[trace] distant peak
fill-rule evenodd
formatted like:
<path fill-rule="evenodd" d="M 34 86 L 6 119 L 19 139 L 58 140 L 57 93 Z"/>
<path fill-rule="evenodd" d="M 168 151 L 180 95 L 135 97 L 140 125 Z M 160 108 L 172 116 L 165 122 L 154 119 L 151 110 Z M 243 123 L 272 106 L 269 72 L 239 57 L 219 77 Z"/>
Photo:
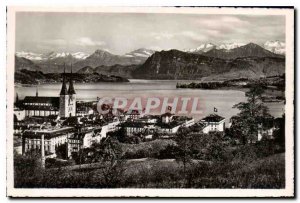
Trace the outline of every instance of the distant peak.
<path fill-rule="evenodd" d="M 194 52 L 207 52 L 217 47 L 216 46 L 216 45 L 210 42 L 209 43 L 205 43 L 201 44 L 196 48 L 195 49 L 185 50 L 185 51 L 193 53 Z"/>
<path fill-rule="evenodd" d="M 260 46 L 252 42 L 249 43 L 244 46 L 246 46 L 259 47 L 260 47 Z"/>
<path fill-rule="evenodd" d="M 105 50 L 98 49 L 94 52 L 98 54 L 101 53 L 109 53 L 109 52 Z"/>

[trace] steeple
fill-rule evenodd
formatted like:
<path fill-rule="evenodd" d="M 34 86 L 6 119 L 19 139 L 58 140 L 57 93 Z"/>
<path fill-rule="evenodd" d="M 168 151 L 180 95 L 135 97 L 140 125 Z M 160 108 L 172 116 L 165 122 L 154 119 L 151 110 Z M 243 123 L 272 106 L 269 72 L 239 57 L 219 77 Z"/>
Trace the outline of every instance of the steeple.
<path fill-rule="evenodd" d="M 71 74 L 69 82 L 69 86 L 68 93 L 70 95 L 76 94 L 73 84 L 72 77 L 73 76 L 72 73 L 72 63 L 71 65 Z"/>
<path fill-rule="evenodd" d="M 65 65 L 64 63 L 64 68 L 63 79 L 62 86 L 61 90 L 60 95 L 68 95 L 68 94 L 65 78 Z"/>
<path fill-rule="evenodd" d="M 36 87 L 36 97 L 38 97 L 38 84 Z"/>

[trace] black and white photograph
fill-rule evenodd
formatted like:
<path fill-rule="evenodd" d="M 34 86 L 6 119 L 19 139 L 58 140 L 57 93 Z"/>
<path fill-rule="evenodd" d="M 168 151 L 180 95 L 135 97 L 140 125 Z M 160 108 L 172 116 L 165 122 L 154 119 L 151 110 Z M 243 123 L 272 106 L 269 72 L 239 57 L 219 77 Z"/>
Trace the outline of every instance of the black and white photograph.
<path fill-rule="evenodd" d="M 8 7 L 7 22 L 8 29 L 7 56 L 7 184 L 8 196 L 17 197 L 294 197 L 294 8 L 249 8 L 127 7 L 72 8 L 62 7 Z"/>

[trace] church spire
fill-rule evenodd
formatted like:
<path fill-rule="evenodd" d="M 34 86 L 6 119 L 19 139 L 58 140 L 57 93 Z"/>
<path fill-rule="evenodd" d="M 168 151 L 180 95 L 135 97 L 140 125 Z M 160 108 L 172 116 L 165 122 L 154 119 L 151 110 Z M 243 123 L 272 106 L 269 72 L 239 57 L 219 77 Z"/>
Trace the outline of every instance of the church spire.
<path fill-rule="evenodd" d="M 72 63 L 71 65 L 71 74 L 69 82 L 69 86 L 68 93 L 70 95 L 76 94 L 73 84 L 72 77 L 73 76 L 72 71 Z"/>
<path fill-rule="evenodd" d="M 36 87 L 36 97 L 38 97 L 38 84 Z"/>
<path fill-rule="evenodd" d="M 67 95 L 68 94 L 67 89 L 65 78 L 65 65 L 64 63 L 64 68 L 63 79 L 62 86 L 61 90 L 60 95 Z"/>

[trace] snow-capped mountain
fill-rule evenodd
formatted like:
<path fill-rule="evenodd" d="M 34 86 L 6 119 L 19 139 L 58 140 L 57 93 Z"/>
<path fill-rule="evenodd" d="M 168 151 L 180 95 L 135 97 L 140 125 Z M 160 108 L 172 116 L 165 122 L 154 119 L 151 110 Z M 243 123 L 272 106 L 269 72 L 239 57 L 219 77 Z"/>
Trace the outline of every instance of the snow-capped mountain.
<path fill-rule="evenodd" d="M 38 61 L 51 60 L 59 58 L 73 57 L 74 59 L 81 60 L 86 59 L 89 55 L 85 53 L 81 52 L 70 53 L 66 52 L 56 53 L 57 52 L 52 52 L 44 54 L 42 54 L 30 52 L 20 51 L 22 52 L 16 52 L 16 56 L 21 57 L 34 61 Z"/>
<path fill-rule="evenodd" d="M 202 44 L 196 48 L 194 49 L 184 50 L 184 51 L 192 53 L 201 53 L 209 51 L 217 47 L 215 46 L 217 45 L 215 45 L 211 43 L 206 43 Z"/>
<path fill-rule="evenodd" d="M 206 53 L 214 49 L 219 50 L 229 51 L 233 49 L 241 47 L 247 45 L 244 43 L 233 42 L 231 43 L 224 43 L 217 45 L 212 44 L 214 43 L 206 43 L 202 44 L 196 48 L 195 49 L 183 50 L 183 51 L 191 53 L 195 53 L 200 54 Z M 276 54 L 279 54 L 284 55 L 285 53 L 285 43 L 277 40 L 275 41 L 268 41 L 261 45 L 263 48 Z"/>
<path fill-rule="evenodd" d="M 124 56 L 129 57 L 138 57 L 147 58 L 151 56 L 155 51 L 153 50 L 143 48 L 139 48 L 141 49 L 138 49 L 124 55 Z"/>
<path fill-rule="evenodd" d="M 20 52 L 16 52 L 16 56 L 35 61 L 39 61 L 44 60 L 44 58 L 43 54 L 36 54 L 38 53 L 28 52 L 22 51 Z"/>
<path fill-rule="evenodd" d="M 186 52 L 195 53 L 202 54 L 200 53 L 205 53 L 212 50 L 212 49 L 223 50 L 229 50 L 240 47 L 246 45 L 243 43 L 225 43 L 218 45 L 216 45 L 212 43 L 203 43 L 205 44 L 201 44 L 201 45 L 194 49 L 184 50 Z"/>
<path fill-rule="evenodd" d="M 245 45 L 245 43 L 238 43 L 232 42 L 234 43 L 224 43 L 217 46 L 216 49 L 222 49 L 229 50 L 240 47 Z"/>
<path fill-rule="evenodd" d="M 275 41 L 268 41 L 264 43 L 263 47 L 268 50 L 274 53 L 284 55 L 285 53 L 285 42 L 282 42 L 277 40 Z"/>

